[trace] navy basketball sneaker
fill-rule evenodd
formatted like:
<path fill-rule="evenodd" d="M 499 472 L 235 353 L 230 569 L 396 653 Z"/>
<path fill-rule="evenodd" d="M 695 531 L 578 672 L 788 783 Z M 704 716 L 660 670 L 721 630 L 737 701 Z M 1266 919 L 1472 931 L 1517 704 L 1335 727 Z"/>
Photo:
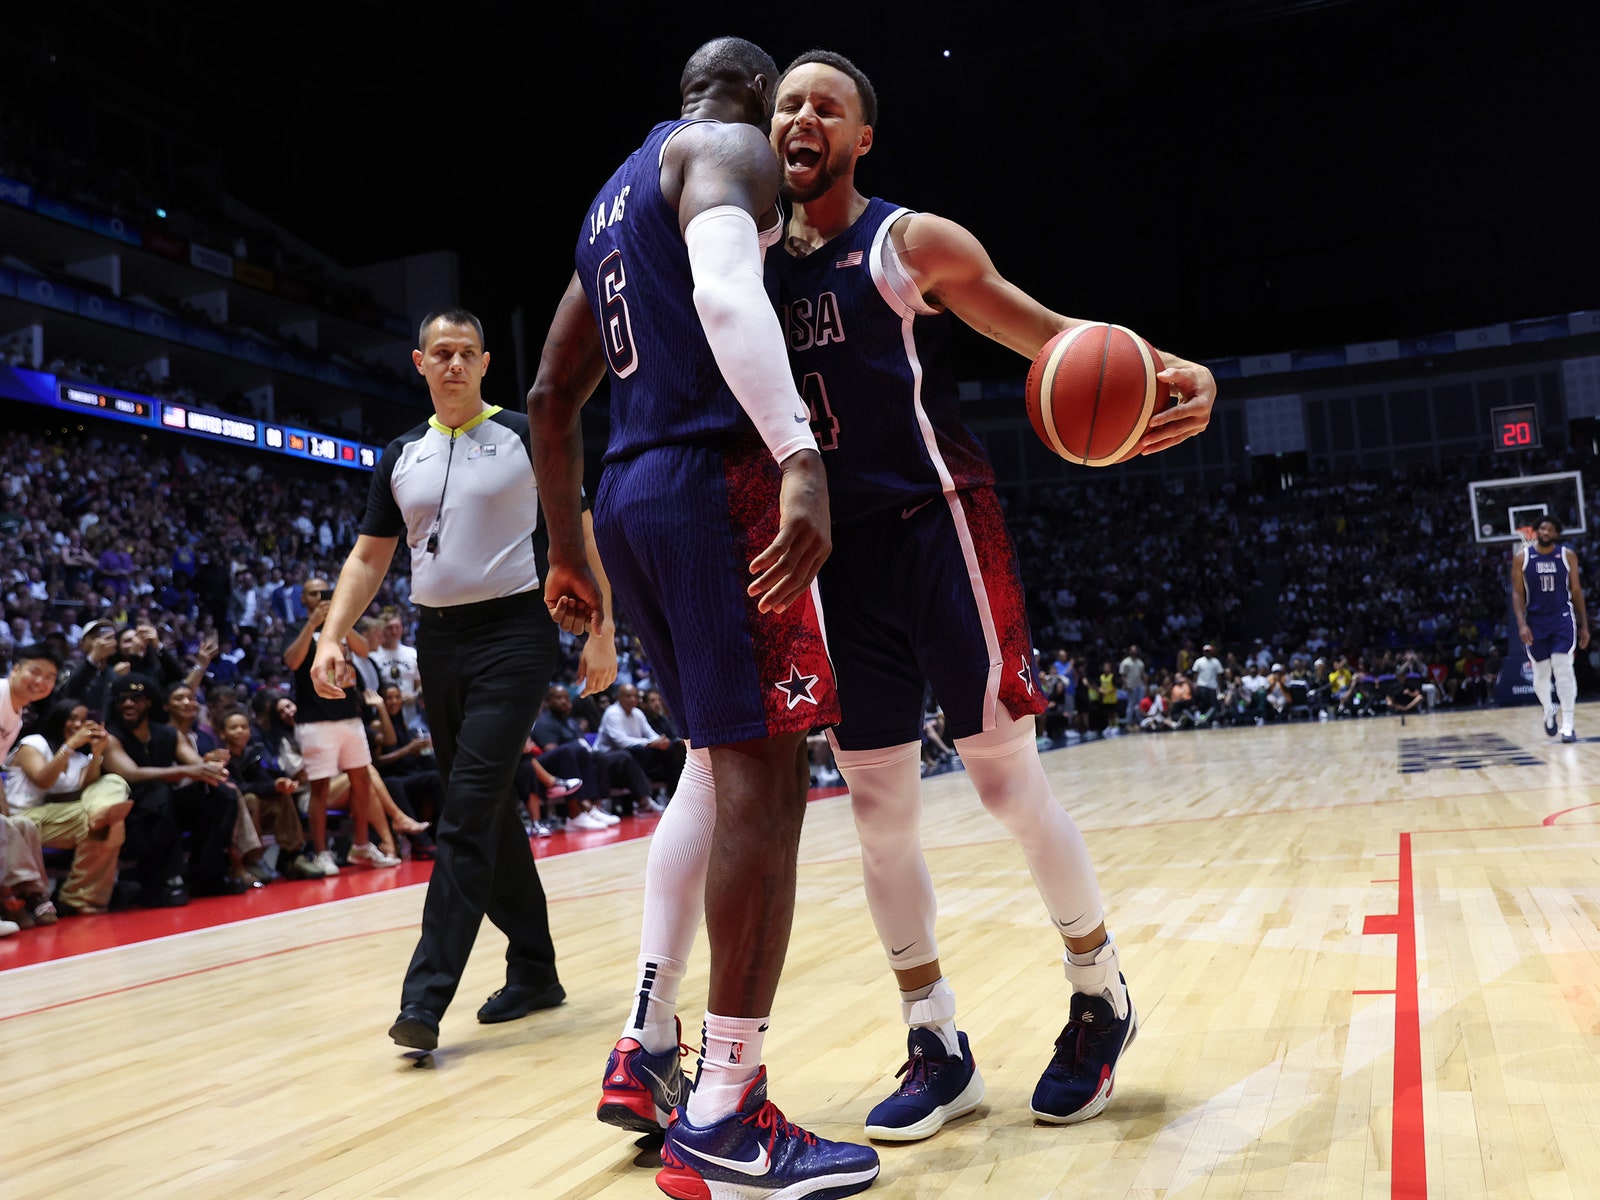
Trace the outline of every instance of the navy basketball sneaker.
<path fill-rule="evenodd" d="M 915 1141 L 934 1135 L 946 1122 L 976 1110 L 984 1095 L 984 1083 L 973 1059 L 965 1032 L 958 1032 L 959 1057 L 950 1055 L 936 1031 L 913 1026 L 908 1033 L 908 1059 L 897 1074 L 905 1080 L 893 1094 L 870 1110 L 864 1130 L 871 1139 L 886 1141 Z"/>
<path fill-rule="evenodd" d="M 738 1111 L 703 1128 L 690 1125 L 684 1107 L 674 1111 L 661 1152 L 662 1166 L 655 1179 L 662 1191 L 676 1200 L 756 1200 L 763 1197 L 785 1200 L 832 1200 L 865 1191 L 880 1172 L 878 1156 L 872 1147 L 826 1140 L 790 1123 L 767 1098 L 767 1079 L 764 1065 L 745 1090 Z"/>
<path fill-rule="evenodd" d="M 1559 709 L 1552 707 L 1545 713 L 1544 730 L 1547 736 L 1552 738 L 1556 737 L 1559 730 L 1558 717 Z"/>
<path fill-rule="evenodd" d="M 679 1059 L 688 1053 L 688 1047 L 680 1044 L 657 1054 L 646 1051 L 636 1039 L 626 1037 L 619 1040 L 608 1058 L 597 1117 L 603 1122 L 636 1132 L 653 1133 L 665 1129 L 673 1108 L 687 1099 L 689 1082 L 679 1066 Z M 681 1039 L 681 1022 L 676 1024 Z"/>
<path fill-rule="evenodd" d="M 1107 1106 L 1113 1091 L 1117 1062 L 1137 1035 L 1137 1015 L 1130 995 L 1127 1018 L 1118 1018 L 1111 1002 L 1105 996 L 1075 993 L 1071 996 L 1068 1022 L 1055 1044 L 1055 1053 L 1033 1092 L 1031 1109 L 1036 1119 L 1055 1124 L 1069 1124 L 1085 1121 L 1099 1114 Z"/>

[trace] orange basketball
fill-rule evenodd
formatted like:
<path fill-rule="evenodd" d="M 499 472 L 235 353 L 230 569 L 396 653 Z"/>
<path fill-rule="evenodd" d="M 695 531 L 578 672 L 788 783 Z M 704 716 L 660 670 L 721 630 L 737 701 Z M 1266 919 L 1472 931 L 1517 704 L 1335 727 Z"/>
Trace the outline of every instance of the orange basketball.
<path fill-rule="evenodd" d="M 1134 454 L 1152 416 L 1170 405 L 1169 389 L 1155 377 L 1164 368 L 1159 354 L 1142 338 L 1123 326 L 1092 322 L 1060 332 L 1043 346 L 1028 372 L 1025 388 L 1027 411 L 1035 432 L 1051 450 L 1069 462 L 1098 468 L 1120 462 Z"/>

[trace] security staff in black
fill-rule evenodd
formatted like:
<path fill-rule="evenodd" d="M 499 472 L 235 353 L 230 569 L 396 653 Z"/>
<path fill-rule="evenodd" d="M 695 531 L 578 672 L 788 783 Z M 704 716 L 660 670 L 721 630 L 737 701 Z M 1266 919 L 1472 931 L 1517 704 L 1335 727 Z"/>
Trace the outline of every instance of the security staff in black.
<path fill-rule="evenodd" d="M 331 698 L 343 693 L 335 684 L 339 640 L 372 603 L 403 533 L 410 551 L 413 602 L 421 610 L 417 641 L 421 689 L 445 794 L 418 945 L 403 984 L 401 1013 L 389 1032 L 396 1044 L 426 1051 L 437 1046 L 439 1019 L 453 998 L 484 914 L 508 936 L 506 984 L 477 1013 L 481 1022 L 510 1020 L 563 1002 L 544 895 L 512 792 L 513 775 L 555 666 L 559 639 L 540 592 L 538 496 L 526 417 L 484 403 L 480 385 L 489 362 L 478 319 L 462 309 L 428 314 L 412 358 L 429 386 L 435 415 L 388 445 L 375 472 L 360 534 L 342 569 L 311 673 L 317 691 Z"/>

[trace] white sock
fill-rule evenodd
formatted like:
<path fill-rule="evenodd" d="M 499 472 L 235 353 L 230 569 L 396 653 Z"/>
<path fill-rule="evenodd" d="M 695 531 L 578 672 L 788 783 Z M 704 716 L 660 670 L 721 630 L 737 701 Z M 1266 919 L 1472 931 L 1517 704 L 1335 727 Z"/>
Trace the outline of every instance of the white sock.
<path fill-rule="evenodd" d="M 771 1018 L 743 1018 L 719 1016 L 708 1012 L 705 1016 L 702 1034 L 702 1048 L 698 1072 L 687 1104 L 687 1116 L 692 1125 L 703 1127 L 736 1112 L 747 1087 L 759 1072 L 765 1034 Z"/>
<path fill-rule="evenodd" d="M 1103 996 L 1110 1001 L 1119 1019 L 1127 1018 L 1129 1010 L 1128 992 L 1121 976 L 1119 955 L 1113 939 L 1108 931 L 1106 941 L 1094 951 L 1079 953 L 1067 950 L 1064 955 L 1065 974 L 1074 992 Z"/>
<path fill-rule="evenodd" d="M 956 1005 L 955 995 L 944 976 L 930 984 L 913 990 L 901 990 L 902 1014 L 905 1023 L 912 1028 L 923 1028 L 936 1032 L 950 1057 L 961 1058 L 955 1021 Z"/>
<path fill-rule="evenodd" d="M 666 958 L 641 955 L 638 961 L 639 974 L 635 1002 L 623 1030 L 622 1037 L 633 1037 L 649 1053 L 658 1054 L 677 1044 L 679 1039 L 676 1018 L 676 1003 L 679 987 L 685 971 L 685 964 Z"/>

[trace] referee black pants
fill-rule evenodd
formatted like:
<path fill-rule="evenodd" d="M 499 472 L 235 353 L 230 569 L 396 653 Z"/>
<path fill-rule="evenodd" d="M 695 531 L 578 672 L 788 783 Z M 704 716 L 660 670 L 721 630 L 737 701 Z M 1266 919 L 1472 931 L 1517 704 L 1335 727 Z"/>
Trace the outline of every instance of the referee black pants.
<path fill-rule="evenodd" d="M 441 1016 L 453 998 L 484 915 L 508 937 L 506 983 L 544 989 L 558 981 L 546 902 L 513 792 L 513 776 L 552 675 L 558 650 L 558 633 L 537 590 L 509 597 L 442 609 L 422 608 L 418 636 L 419 670 L 435 758 L 444 786 L 443 810 L 436 826 L 436 856 L 425 900 L 420 938 L 404 982 L 401 1005 L 418 1004 Z"/>

